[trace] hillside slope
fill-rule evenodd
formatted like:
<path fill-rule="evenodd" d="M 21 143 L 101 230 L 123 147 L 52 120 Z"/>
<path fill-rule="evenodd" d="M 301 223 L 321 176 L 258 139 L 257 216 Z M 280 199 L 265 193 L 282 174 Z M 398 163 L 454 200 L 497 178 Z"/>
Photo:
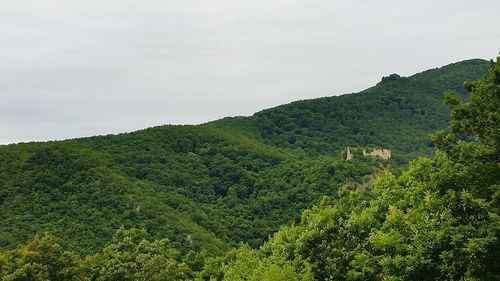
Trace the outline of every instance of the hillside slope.
<path fill-rule="evenodd" d="M 437 149 L 432 157 L 419 157 L 398 177 L 389 172 L 378 178 L 373 188 L 345 188 L 339 199 L 324 198 L 321 203 L 303 212 L 300 223 L 284 227 L 259 249 L 252 249 L 246 245 L 230 251 L 223 257 L 210 260 L 199 275 L 202 280 L 295 280 L 346 280 L 350 281 L 383 280 L 500 280 L 500 268 L 498 261 L 500 248 L 500 57 L 497 57 L 486 77 L 463 86 L 470 94 L 467 102 L 460 102 L 456 96 L 447 96 L 446 100 L 451 109 L 451 118 L 447 132 L 441 131 L 432 137 Z"/>
<path fill-rule="evenodd" d="M 245 120 L 241 117 L 238 121 L 223 120 L 214 122 L 219 126 L 239 127 L 251 126 L 250 131 L 257 131 L 266 143 L 280 147 L 299 148 L 313 155 L 332 154 L 346 146 L 383 147 L 393 149 L 396 160 L 403 163 L 423 154 L 429 154 L 433 149 L 427 134 L 445 127 L 449 119 L 449 111 L 443 102 L 443 92 L 453 92 L 464 98 L 463 82 L 467 80 L 476 80 L 485 74 L 490 64 L 486 60 L 474 59 L 451 64 L 443 67 L 429 70 L 405 78 L 394 74 L 384 78 L 375 86 L 356 94 L 346 95 L 299 101 L 258 112 Z"/>
<path fill-rule="evenodd" d="M 61 237 L 63 246 L 82 252 L 94 252 L 110 241 L 113 233 L 121 226 L 146 228 L 153 238 L 167 237 L 181 251 L 206 249 L 213 256 L 242 241 L 254 246 L 260 245 L 282 225 L 297 220 L 302 210 L 309 207 L 324 195 L 335 197 L 339 188 L 346 183 L 353 184 L 369 181 L 371 174 L 394 168 L 415 156 L 428 153 L 432 150 L 426 134 L 444 126 L 448 120 L 448 111 L 442 103 L 442 91 L 460 92 L 464 80 L 474 80 L 486 73 L 489 63 L 481 60 L 470 60 L 431 70 L 406 78 L 392 76 L 362 93 L 297 102 L 262 111 L 251 117 L 228 118 L 198 126 L 161 126 L 131 133 L 52 142 L 0 146 L 0 247 L 7 248 L 26 241 L 36 233 L 47 231 Z M 354 162 L 345 162 L 341 156 L 341 149 L 348 145 L 356 147 L 387 147 L 393 149 L 397 162 L 356 157 Z"/>

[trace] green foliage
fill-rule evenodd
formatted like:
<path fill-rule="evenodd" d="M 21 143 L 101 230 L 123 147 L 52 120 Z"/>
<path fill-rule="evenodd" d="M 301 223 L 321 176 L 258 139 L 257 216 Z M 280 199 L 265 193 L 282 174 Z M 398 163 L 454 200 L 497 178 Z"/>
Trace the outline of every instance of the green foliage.
<path fill-rule="evenodd" d="M 146 230 L 132 229 L 128 230 L 123 229 L 119 229 L 111 244 L 105 247 L 102 252 L 86 259 L 86 263 L 90 269 L 86 271 L 93 273 L 86 276 L 91 280 L 115 280 L 119 281 L 134 280 L 183 280 L 188 278 L 190 271 L 189 267 L 185 264 L 177 261 L 179 258 L 179 252 L 172 248 L 168 239 L 162 239 L 151 242 L 146 239 Z"/>
<path fill-rule="evenodd" d="M 45 233 L 43 236 L 35 236 L 34 239 L 25 245 L 19 246 L 15 249 L 0 253 L 0 280 L 7 281 L 22 281 L 51 280 L 55 281 L 60 280 L 80 280 L 86 274 L 80 270 L 80 265 L 81 261 L 79 256 L 71 252 L 65 251 L 57 242 L 54 236 Z"/>
<path fill-rule="evenodd" d="M 198 274 L 198 280 L 241 280 L 264 281 L 313 280 L 311 272 L 307 263 L 300 267 L 298 267 L 285 259 L 281 259 L 274 257 L 265 257 L 259 252 L 250 248 L 247 244 L 228 252 L 224 257 L 214 260 L 206 266 L 204 270 Z"/>
<path fill-rule="evenodd" d="M 168 238 L 174 247 L 184 252 L 206 250 L 209 256 L 221 254 L 231 246 L 243 241 L 255 247 L 260 245 L 283 224 L 289 223 L 299 218 L 300 212 L 324 195 L 335 196 L 337 188 L 345 182 L 360 183 L 367 179 L 363 178 L 380 169 L 378 160 L 362 159 L 347 163 L 338 157 L 303 158 L 299 155 L 271 147 L 249 137 L 213 128 L 201 128 L 189 126 L 177 127 L 168 126 L 150 129 L 136 133 L 50 143 L 28 144 L 1 147 L 0 181 L 2 185 L 0 193 L 0 219 L 9 223 L 0 225 L 0 244 L 5 247 L 24 241 L 32 234 L 47 231 L 60 237 L 62 245 L 82 253 L 96 252 L 111 240 L 113 234 L 120 226 L 146 228 L 155 239 Z M 391 161 L 383 161 L 384 165 L 390 165 Z"/>
<path fill-rule="evenodd" d="M 384 147 L 392 149 L 398 162 L 405 163 L 423 154 L 430 155 L 434 149 L 428 138 L 428 134 L 445 127 L 449 119 L 449 111 L 443 103 L 442 92 L 447 91 L 458 92 L 463 99 L 466 93 L 461 89 L 463 81 L 479 79 L 487 70 L 488 64 L 482 60 L 470 60 L 423 72 L 407 78 L 402 78 L 395 74 L 383 79 L 379 84 L 357 94 L 337 96 L 296 102 L 259 112 L 252 116 L 263 139 L 268 143 L 280 147 L 301 149 L 313 155 L 336 153 L 339 149 L 349 146 Z"/>
<path fill-rule="evenodd" d="M 157 187 L 145 182 L 135 180 L 120 173 L 116 167 L 107 162 L 105 156 L 96 151 L 81 147 L 76 147 L 69 143 L 49 143 L 26 146 L 22 145 L 6 151 L 2 158 L 5 164 L 1 166 L 0 177 L 2 181 L 0 219 L 7 223 L 0 225 L 0 240 L 4 247 L 29 238 L 32 234 L 47 231 L 60 237 L 63 246 L 85 253 L 93 252 L 102 248 L 111 238 L 116 229 L 123 225 L 127 227 L 143 227 L 158 231 L 153 233 L 157 238 L 166 236 L 176 241 L 176 246 L 185 250 L 206 248 L 216 254 L 221 253 L 228 247 L 211 232 L 194 223 L 188 216 L 162 202 L 167 195 L 159 193 Z"/>
<path fill-rule="evenodd" d="M 486 62 L 471 60 L 424 72 L 407 78 L 391 75 L 374 87 L 357 94 L 298 102 L 262 111 L 251 117 L 228 118 L 198 126 L 162 126 L 131 133 L 61 141 L 0 146 L 0 249 L 0 280 L 348 280 L 391 280 L 494 279 L 500 277 L 494 258 L 499 255 L 499 127 L 498 61 L 484 80 L 465 85 L 471 99 L 458 89 L 464 79 L 476 79 L 485 73 Z M 449 118 L 440 93 L 446 90 L 458 92 L 459 96 L 445 98 L 452 109 L 450 128 L 433 136 L 438 150 L 433 159 L 423 158 L 411 164 L 410 169 L 399 176 L 395 176 L 408 160 L 433 151 L 433 145 L 427 138 L 427 134 L 445 126 Z M 363 158 L 358 150 L 372 147 L 392 149 L 395 160 Z M 354 161 L 346 162 L 341 150 L 346 146 L 353 147 Z"/>
<path fill-rule="evenodd" d="M 252 263 L 267 260 L 276 261 L 285 260 L 297 268 L 309 265 L 315 280 L 500 280 L 500 268 L 497 261 L 500 251 L 500 212 L 497 198 L 500 191 L 499 141 L 500 57 L 492 66 L 487 77 L 472 84 L 466 83 L 466 89 L 472 93 L 468 103 L 462 103 L 457 99 L 447 98 L 452 106 L 452 117 L 448 134 L 441 132 L 434 137 L 438 150 L 433 158 L 422 158 L 413 162 L 408 170 L 398 177 L 388 173 L 378 179 L 372 190 L 345 188 L 337 200 L 324 199 L 321 204 L 303 213 L 300 224 L 282 229 L 253 256 L 242 256 L 221 273 L 222 279 L 235 271 L 240 271 L 240 275 L 253 274 L 251 269 L 245 267 L 247 260 Z"/>
<path fill-rule="evenodd" d="M 55 237 L 47 234 L 40 237 L 38 236 L 26 244 L 0 254 L 0 280 L 5 281 L 24 280 L 28 281 L 37 280 L 87 280 L 118 280 L 122 281 L 131 280 L 184 280 L 193 279 L 196 272 L 201 271 L 205 256 L 203 252 L 198 253 L 190 252 L 184 256 L 172 247 L 168 239 L 149 241 L 146 231 L 142 229 L 130 229 L 120 228 L 116 233 L 111 243 L 99 252 L 83 259 L 76 253 L 64 250 L 57 242 Z"/>

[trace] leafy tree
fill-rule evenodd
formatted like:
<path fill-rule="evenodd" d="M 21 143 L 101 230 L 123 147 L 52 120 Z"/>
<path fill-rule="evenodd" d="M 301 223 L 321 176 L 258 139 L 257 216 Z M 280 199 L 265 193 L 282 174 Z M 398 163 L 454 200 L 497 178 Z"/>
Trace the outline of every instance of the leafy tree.
<path fill-rule="evenodd" d="M 28 281 L 43 280 L 61 281 L 66 280 L 82 280 L 85 273 L 80 271 L 80 257 L 74 253 L 64 250 L 57 242 L 54 236 L 45 233 L 43 236 L 35 236 L 33 240 L 12 250 L 6 251 L 0 254 L 0 280 L 9 281 L 19 281 L 24 280 Z"/>
<path fill-rule="evenodd" d="M 161 126 L 130 133 L 52 142 L 0 146 L 0 221 L 9 223 L 0 224 L 0 248 L 10 248 L 45 230 L 58 237 L 62 247 L 86 255 L 96 253 L 109 243 L 118 227 L 147 229 L 153 240 L 168 238 L 173 248 L 180 250 L 181 254 L 206 250 L 207 256 L 219 255 L 242 242 L 258 248 L 282 225 L 298 222 L 302 211 L 319 202 L 322 196 L 338 197 L 337 191 L 345 182 L 350 185 L 373 184 L 373 175 L 386 169 L 399 170 L 409 160 L 424 154 L 431 154 L 434 148 L 426 135 L 445 126 L 449 118 L 447 109 L 442 102 L 441 91 L 456 91 L 465 79 L 476 79 L 485 73 L 488 63 L 482 60 L 470 60 L 419 73 L 407 78 L 392 77 L 361 93 L 296 102 L 261 111 L 250 117 L 227 118 L 197 126 Z M 387 162 L 356 157 L 353 163 L 345 163 L 340 156 L 344 146 L 370 148 L 391 148 L 395 158 Z M 462 100 L 466 94 L 458 90 Z"/>
<path fill-rule="evenodd" d="M 500 93 L 499 88 L 500 58 L 498 58 L 485 78 L 474 83 L 466 83 L 465 87 L 471 94 L 469 101 L 464 103 L 448 95 L 448 102 L 452 107 L 452 118 L 448 132 L 440 132 L 434 137 L 438 150 L 433 158 L 421 158 L 411 164 L 409 169 L 397 177 L 388 172 L 378 179 L 372 190 L 360 188 L 345 188 L 338 200 L 325 199 L 321 204 L 305 212 L 299 225 L 283 228 L 257 252 L 238 256 L 222 273 L 222 278 L 236 274 L 240 276 L 256 276 L 253 265 L 246 268 L 241 265 L 256 264 L 278 257 L 283 258 L 296 267 L 310 265 L 314 279 L 323 280 L 500 280 L 500 268 L 497 261 L 500 251 L 500 223 L 498 199 L 500 192 L 499 140 L 500 118 Z"/>
<path fill-rule="evenodd" d="M 297 102 L 262 111 L 250 117 L 227 118 L 198 126 L 161 126 L 131 133 L 61 141 L 0 146 L 0 222 L 0 248 L 7 249 L 0 252 L 0 273 L 3 280 L 180 280 L 186 279 L 219 280 L 417 280 L 498 279 L 498 210 L 500 203 L 498 153 L 499 123 L 498 60 L 484 80 L 464 85 L 470 95 L 460 89 L 463 79 L 477 79 L 486 71 L 487 61 L 471 60 L 428 71 L 405 78 L 392 75 L 373 87 L 357 94 Z M 453 116 L 448 130 L 437 133 L 433 139 L 438 150 L 433 158 L 422 158 L 412 163 L 406 172 L 400 173 L 407 161 L 421 155 L 430 155 L 435 146 L 426 135 L 445 126 L 450 117 L 440 94 L 444 90 L 458 92 L 458 98 L 446 97 Z M 358 150 L 372 147 L 392 147 L 395 158 L 388 161 L 361 157 Z M 345 146 L 353 147 L 355 161 L 347 162 L 340 156 Z M 37 236 L 25 245 L 15 246 L 44 230 L 56 235 Z M 243 246 L 227 252 L 243 242 Z"/>
<path fill-rule="evenodd" d="M 178 262 L 179 254 L 177 250 L 173 249 L 167 239 L 158 240 L 151 242 L 146 239 L 146 231 L 138 229 L 128 229 L 121 228 L 113 239 L 112 243 L 103 249 L 102 253 L 89 257 L 86 261 L 87 266 L 91 268 L 89 271 L 93 273 L 90 279 L 97 280 L 182 280 L 187 278 L 189 269 L 186 264 Z"/>
<path fill-rule="evenodd" d="M 250 248 L 248 245 L 243 245 L 237 249 L 230 251 L 222 258 L 212 260 L 199 275 L 199 279 L 204 280 L 243 280 L 262 281 L 313 280 L 307 263 L 297 266 L 281 257 L 275 256 L 265 257 L 259 252 Z"/>

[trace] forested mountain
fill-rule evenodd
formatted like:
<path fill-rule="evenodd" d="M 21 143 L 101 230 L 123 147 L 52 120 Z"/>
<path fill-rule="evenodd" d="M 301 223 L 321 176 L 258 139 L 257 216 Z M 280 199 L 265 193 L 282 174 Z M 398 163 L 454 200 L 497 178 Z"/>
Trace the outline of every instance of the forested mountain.
<path fill-rule="evenodd" d="M 199 275 L 201 279 L 248 280 L 500 280 L 500 268 L 498 261 L 500 249 L 500 56 L 486 78 L 473 83 L 465 83 L 465 89 L 471 94 L 469 102 L 461 104 L 459 96 L 447 95 L 447 103 L 452 109 L 452 118 L 447 131 L 440 131 L 431 137 L 438 148 L 433 158 L 419 158 L 399 177 L 389 172 L 378 178 L 373 189 L 345 188 L 337 201 L 326 198 L 318 205 L 304 212 L 298 225 L 282 227 L 261 249 L 254 250 L 245 245 L 229 252 L 223 257 L 211 260 Z"/>
<path fill-rule="evenodd" d="M 449 119 L 449 112 L 443 101 L 443 92 L 450 91 L 465 99 L 462 83 L 467 80 L 475 80 L 485 73 L 489 64 L 483 60 L 475 59 L 452 64 L 440 68 L 428 70 L 409 77 L 401 77 L 395 73 L 384 78 L 375 86 L 358 93 L 354 94 L 299 101 L 258 112 L 253 116 L 240 121 L 247 126 L 251 126 L 254 132 L 263 138 L 265 143 L 280 147 L 299 148 L 313 155 L 332 154 L 346 146 L 385 147 L 393 149 L 396 160 L 403 163 L 420 155 L 425 154 L 429 155 L 432 151 L 432 142 L 428 139 L 428 134 L 446 126 Z M 214 123 L 231 122 L 223 119 Z"/>
<path fill-rule="evenodd" d="M 429 257 L 423 254 L 400 261 L 398 257 L 413 250 L 399 245 L 386 245 L 397 235 L 403 237 L 412 231 L 393 234 L 391 221 L 386 223 L 389 210 L 398 219 L 407 215 L 407 209 L 420 208 L 422 196 L 420 188 L 426 184 L 428 173 L 431 178 L 447 176 L 432 173 L 432 166 L 450 169 L 455 176 L 454 163 L 442 162 L 438 156 L 432 160 L 422 160 L 399 178 L 387 174 L 372 188 L 374 178 L 390 170 L 398 174 L 407 161 L 421 155 L 430 155 L 435 147 L 427 135 L 447 126 L 450 112 L 444 104 L 443 92 L 450 91 L 458 94 L 459 98 L 449 100 L 459 109 L 459 100 L 467 100 L 462 82 L 478 79 L 485 75 L 490 64 L 482 60 L 469 60 L 420 73 L 410 77 L 388 76 L 375 86 L 360 93 L 296 102 L 259 112 L 250 117 L 227 118 L 197 126 L 161 126 L 131 133 L 60 141 L 0 146 L 0 247 L 6 249 L 0 256 L 0 274 L 14 280 L 64 280 L 70 279 L 91 280 L 174 280 L 194 278 L 197 271 L 200 278 L 228 279 L 273 280 L 281 272 L 282 280 L 338 278 L 376 279 L 388 252 L 395 260 L 386 261 L 401 267 L 415 259 Z M 455 201 L 448 197 L 433 197 L 428 197 L 444 215 L 452 218 L 467 194 L 460 193 Z M 453 147 L 452 135 L 476 137 L 475 132 L 460 131 L 453 126 L 450 135 L 440 134 L 436 141 L 446 156 Z M 362 148 L 391 148 L 395 159 L 387 160 L 365 158 L 358 152 Z M 498 179 L 487 161 L 482 172 L 489 173 L 491 179 L 481 184 L 486 188 Z M 496 246 L 494 229 L 489 240 L 471 250 L 475 254 L 486 246 Z M 486 192 L 470 204 L 490 204 L 492 191 Z M 346 161 L 343 152 L 346 146 L 353 147 L 355 161 Z M 488 206 L 473 217 L 490 222 Z M 430 188 L 429 192 L 446 192 L 447 184 L 434 183 L 444 190 Z M 268 237 L 285 225 L 299 224 L 282 229 L 267 243 Z M 460 187 L 474 181 L 474 177 L 465 176 Z M 378 237 L 380 244 L 370 244 L 366 237 Z M 227 252 L 242 241 L 248 246 Z M 420 221 L 428 215 L 424 209 L 417 217 Z M 304 210 L 322 201 L 320 205 L 300 215 Z M 433 274 L 440 269 L 429 267 L 428 272 Z M 443 202 L 456 205 L 440 208 Z M 222 256 L 207 262 L 207 257 Z M 250 250 L 264 244 L 260 251 Z M 334 240 L 340 235 L 348 240 Z M 467 223 L 474 218 L 462 218 Z M 320 201 L 324 195 L 331 199 Z M 14 247 L 29 240 L 28 244 Z"/>

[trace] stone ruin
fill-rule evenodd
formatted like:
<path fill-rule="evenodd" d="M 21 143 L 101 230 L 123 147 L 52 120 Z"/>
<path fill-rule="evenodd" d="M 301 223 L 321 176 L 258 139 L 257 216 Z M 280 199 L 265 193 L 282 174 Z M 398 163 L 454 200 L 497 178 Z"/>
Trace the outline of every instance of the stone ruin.
<path fill-rule="evenodd" d="M 368 157 L 378 157 L 384 159 L 390 159 L 391 157 L 391 150 L 387 149 L 376 149 L 369 153 L 368 154 L 364 148 L 363 151 L 363 156 Z"/>
<path fill-rule="evenodd" d="M 347 147 L 347 152 L 346 161 L 352 161 L 353 159 L 353 154 L 351 152 L 349 147 Z"/>
<path fill-rule="evenodd" d="M 363 148 L 363 156 L 366 157 L 370 157 L 386 159 L 390 159 L 391 157 L 391 150 L 387 149 L 375 149 L 371 152 L 367 153 L 365 148 L 364 150 Z M 346 161 L 352 161 L 353 159 L 353 155 L 348 146 L 347 148 L 346 157 Z"/>

